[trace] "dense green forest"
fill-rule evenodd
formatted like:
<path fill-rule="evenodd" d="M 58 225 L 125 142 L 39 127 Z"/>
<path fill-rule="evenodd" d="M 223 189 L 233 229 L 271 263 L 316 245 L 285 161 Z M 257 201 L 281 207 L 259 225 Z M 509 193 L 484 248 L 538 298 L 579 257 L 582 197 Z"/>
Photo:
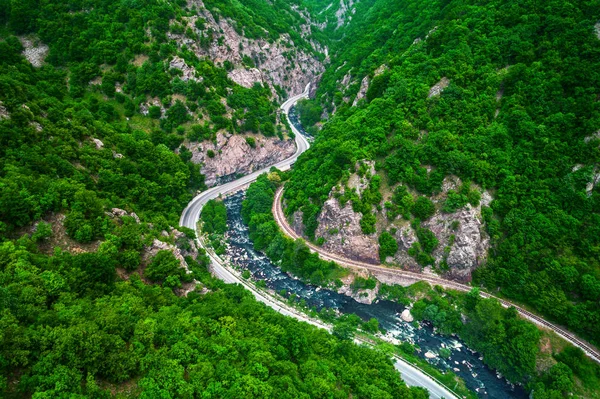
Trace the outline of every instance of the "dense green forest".
<path fill-rule="evenodd" d="M 194 277 L 211 291 L 207 294 L 190 293 L 187 298 L 175 296 L 166 281 L 165 286 L 144 284 L 135 272 L 127 281 L 115 281 L 115 267 L 118 262 L 108 241 L 95 253 L 73 255 L 59 250 L 51 256 L 41 254 L 32 240 L 25 236 L 15 242 L 5 242 L 0 245 L 0 268 L 2 313 L 0 317 L 0 391 L 5 398 L 33 397 L 38 398 L 100 398 L 119 397 L 162 398 L 223 397 L 266 398 L 354 397 L 361 398 L 426 398 L 421 390 L 407 388 L 385 354 L 357 346 L 311 326 L 283 316 L 259 303 L 240 286 L 226 285 L 210 276 L 206 270 L 207 258 L 200 255 L 198 262 L 188 258 Z M 158 255 L 154 262 L 169 263 Z"/>
<path fill-rule="evenodd" d="M 304 117 L 318 114 L 314 107 L 335 114 L 318 133 L 313 147 L 298 160 L 286 188 L 287 213 L 303 209 L 306 228 L 313 228 L 322 205 L 332 189 L 362 158 L 375 160 L 378 173 L 392 189 L 400 182 L 423 197 L 439 193 L 444 176 L 455 175 L 491 192 L 494 201 L 481 212 L 492 244 L 487 263 L 474 272 L 474 282 L 525 304 L 592 341 L 600 344 L 600 193 L 592 183 L 598 172 L 600 145 L 596 133 L 600 127 L 598 92 L 600 85 L 600 41 L 593 27 L 600 18 L 598 1 L 506 1 L 472 2 L 459 0 L 398 2 L 382 0 L 358 5 L 360 16 L 347 26 L 344 37 L 332 47 L 332 64 L 324 75 L 315 100 L 303 107 L 311 112 Z M 363 99 L 351 106 L 365 75 L 370 83 Z M 427 93 L 444 78 L 449 85 L 438 95 Z M 448 206 L 454 208 L 468 203 L 467 193 L 463 199 L 458 194 Z M 339 85 L 346 75 L 351 74 L 350 85 Z M 398 214 L 403 213 L 398 201 Z"/>
<path fill-rule="evenodd" d="M 425 218 L 433 212 L 427 198 L 438 191 L 443 177 L 451 173 L 491 191 L 495 199 L 483 214 L 494 247 L 488 263 L 474 275 L 476 283 L 527 303 L 597 343 L 600 335 L 600 221 L 597 189 L 587 190 L 599 158 L 597 98 L 600 43 L 592 30 L 600 15 L 599 1 L 505 2 L 364 0 L 357 4 L 354 18 L 348 1 L 300 0 L 113 1 L 73 0 L 64 2 L 0 0 L 0 396 L 11 398 L 202 397 L 245 397 L 426 398 L 424 391 L 406 387 L 386 355 L 280 315 L 258 303 L 240 287 L 223 285 L 208 274 L 205 254 L 192 255 L 194 232 L 176 227 L 181 212 L 194 194 L 207 188 L 183 141 L 214 140 L 217 132 L 251 132 L 283 138 L 284 126 L 278 124 L 276 97 L 284 98 L 284 90 L 259 84 L 244 89 L 227 78 L 232 64 L 197 56 L 184 42 L 190 40 L 206 49 L 222 38 L 201 19 L 187 23 L 204 6 L 216 21 L 228 17 L 237 33 L 249 39 L 285 40 L 291 52 L 302 50 L 324 60 L 315 48 L 328 44 L 332 62 L 319 87 L 316 101 L 300 104 L 302 122 L 315 125 L 324 114 L 334 115 L 317 136 L 315 146 L 298 161 L 285 190 L 290 212 L 304 209 L 305 225 L 314 231 L 317 214 L 330 191 L 360 159 L 376 159 L 378 172 L 363 198 L 353 199 L 364 214 L 364 232 L 376 229 L 368 208 L 378 203 L 380 184 L 404 183 L 421 195 L 413 205 L 400 190 L 390 211 L 407 218 Z M 489 363 L 521 378 L 531 373 L 531 356 L 537 335 L 530 327 L 490 302 L 430 295 L 416 303 L 415 315 L 447 332 L 458 332 L 489 357 Z M 276 172 L 260 178 L 249 190 L 242 212 L 255 244 L 285 269 L 317 285 L 335 284 L 344 271 L 310 253 L 305 244 L 284 238 L 270 214 L 274 190 L 287 176 Z M 555 355 L 556 366 L 532 381 L 538 399 L 563 397 L 581 380 L 586 388 L 598 383 L 597 371 L 577 352 L 564 351 Z M 206 208 L 202 218 L 217 252 L 223 251 L 224 207 L 216 201 Z M 464 307 L 479 329 L 460 326 L 454 304 Z M 444 76 L 451 82 L 441 95 L 427 99 L 428 90 Z M 351 106 L 364 76 L 370 76 L 370 87 L 355 108 Z M 48 54 L 35 68 L 23 55 L 42 50 L 47 44 Z M 389 235 L 381 234 L 382 256 L 395 251 Z M 465 191 L 447 206 L 457 208 L 471 200 Z M 505 341 L 491 349 L 481 331 L 494 339 Z M 181 297 L 182 287 L 191 285 L 199 289 Z M 338 84 L 348 72 L 353 79 L 344 88 Z M 176 251 L 187 253 L 183 268 Z M 246 57 L 244 66 L 252 67 L 256 60 Z"/>
<path fill-rule="evenodd" d="M 259 303 L 239 286 L 228 286 L 210 277 L 202 250 L 193 259 L 193 232 L 183 228 L 175 229 L 181 212 L 195 192 L 206 188 L 198 165 L 190 163 L 191 153 L 180 146 L 183 141 L 212 139 L 217 131 L 276 133 L 276 107 L 269 88 L 257 85 L 248 90 L 229 81 L 225 68 L 198 57 L 168 39 L 167 33 L 181 30 L 181 18 L 194 12 L 185 2 L 93 1 L 1 1 L 0 6 L 0 251 L 0 396 L 8 398 L 93 398 L 290 397 L 426 398 L 425 391 L 406 387 L 387 356 L 281 315 Z M 265 2 L 206 2 L 214 16 L 237 18 L 247 37 L 275 38 L 297 26 L 301 18 L 296 12 L 277 13 Z M 33 66 L 23 56 L 23 35 L 38 48 L 44 42 L 50 49 L 43 65 Z M 182 71 L 169 65 L 176 55 L 192 68 L 197 79 L 183 80 Z M 223 213 L 216 208 L 210 222 L 215 231 L 223 232 Z M 198 287 L 184 298 L 175 294 L 186 284 Z M 186 253 L 187 273 L 174 253 Z M 142 107 L 152 98 L 158 99 L 145 115 Z M 208 31 L 193 38 L 207 44 Z M 291 10 L 283 1 L 280 8 Z"/>

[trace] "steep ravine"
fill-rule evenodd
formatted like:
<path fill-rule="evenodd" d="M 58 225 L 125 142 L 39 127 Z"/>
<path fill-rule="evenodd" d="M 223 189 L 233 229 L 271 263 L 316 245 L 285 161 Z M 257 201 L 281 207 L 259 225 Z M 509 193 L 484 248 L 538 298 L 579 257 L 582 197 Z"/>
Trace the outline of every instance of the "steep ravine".
<path fill-rule="evenodd" d="M 480 398 L 527 398 L 526 392 L 520 387 L 511 385 L 484 364 L 480 355 L 470 350 L 454 337 L 446 337 L 436 334 L 433 328 L 427 325 L 418 327 L 403 320 L 400 315 L 404 309 L 401 305 L 386 300 L 378 300 L 372 304 L 363 304 L 348 296 L 329 290 L 309 285 L 281 271 L 277 266 L 273 265 L 265 255 L 254 250 L 248 235 L 248 228 L 243 224 L 240 212 L 244 194 L 240 192 L 225 199 L 228 212 L 228 230 L 226 234 L 229 243 L 226 256 L 233 264 L 244 270 L 249 270 L 254 280 L 263 280 L 268 288 L 287 297 L 294 295 L 297 301 L 304 301 L 308 307 L 333 309 L 340 313 L 354 313 L 366 321 L 375 317 L 382 328 L 386 330 L 386 338 L 395 342 L 407 341 L 421 347 L 418 355 L 442 371 L 451 370 L 465 380 L 467 387 L 476 392 Z M 440 348 L 448 348 L 452 353 L 449 359 L 441 359 L 438 354 Z"/>

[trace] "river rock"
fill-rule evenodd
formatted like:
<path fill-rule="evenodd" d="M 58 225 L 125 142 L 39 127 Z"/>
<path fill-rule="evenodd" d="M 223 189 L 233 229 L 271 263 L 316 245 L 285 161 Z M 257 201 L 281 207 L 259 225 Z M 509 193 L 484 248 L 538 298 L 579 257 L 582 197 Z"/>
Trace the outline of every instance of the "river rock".
<path fill-rule="evenodd" d="M 401 317 L 403 321 L 408 322 L 413 322 L 414 320 L 414 318 L 410 312 L 410 310 L 408 309 L 403 309 L 405 310 L 401 313 Z"/>

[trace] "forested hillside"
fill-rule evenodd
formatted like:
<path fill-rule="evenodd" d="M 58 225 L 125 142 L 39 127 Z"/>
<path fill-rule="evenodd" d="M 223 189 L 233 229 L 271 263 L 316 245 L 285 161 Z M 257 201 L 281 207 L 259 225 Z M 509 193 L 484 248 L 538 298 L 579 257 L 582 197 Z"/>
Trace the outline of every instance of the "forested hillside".
<path fill-rule="evenodd" d="M 598 344 L 600 335 L 600 195 L 598 188 L 600 149 L 599 131 L 600 41 L 597 28 L 600 17 L 599 2 L 569 1 L 496 1 L 482 2 L 413 0 L 401 2 L 381 0 L 357 10 L 362 14 L 346 28 L 344 39 L 332 47 L 332 64 L 324 75 L 315 100 L 304 105 L 304 120 L 312 118 L 313 122 L 334 113 L 318 133 L 313 147 L 298 160 L 285 191 L 287 212 L 303 211 L 307 236 L 314 237 L 323 203 L 334 194 L 361 214 L 364 234 L 386 235 L 387 229 L 403 222 L 416 232 L 416 241 L 407 253 L 422 267 L 430 266 L 442 274 L 450 273 L 446 265 L 430 256 L 438 245 L 436 237 L 424 226 L 434 214 L 442 216 L 481 205 L 481 217 L 491 245 L 486 258 L 472 274 L 473 282 L 521 302 Z M 331 191 L 337 185 L 344 186 L 355 169 L 356 161 L 375 160 L 378 196 L 367 190 L 361 195 L 348 189 L 343 196 Z M 464 184 L 450 191 L 444 187 L 451 177 L 458 177 Z M 479 204 L 482 194 L 491 196 L 491 203 Z"/>
<path fill-rule="evenodd" d="M 276 41 L 284 34 L 295 42 L 298 51 L 316 51 L 299 33 L 304 19 L 282 1 L 276 14 L 268 2 L 205 2 L 210 12 L 199 2 L 119 1 L 0 1 L 0 396 L 4 398 L 213 397 L 311 397 L 335 392 L 336 397 L 424 398 L 423 391 L 407 389 L 387 357 L 275 313 L 238 287 L 224 285 L 207 274 L 208 258 L 194 245 L 194 232 L 184 228 L 175 229 L 182 209 L 197 191 L 206 188 L 199 166 L 190 162 L 191 154 L 181 143 L 210 141 L 219 133 L 235 134 L 253 132 L 269 136 L 285 134 L 286 128 L 278 123 L 276 96 L 285 94 L 269 81 L 244 87 L 229 78 L 232 68 L 246 68 L 195 54 L 180 39 L 184 34 L 199 47 L 219 48 L 219 32 L 209 31 L 197 17 L 194 28 L 184 29 L 185 18 L 208 12 L 213 18 L 237 23 L 248 44 L 258 39 Z"/>

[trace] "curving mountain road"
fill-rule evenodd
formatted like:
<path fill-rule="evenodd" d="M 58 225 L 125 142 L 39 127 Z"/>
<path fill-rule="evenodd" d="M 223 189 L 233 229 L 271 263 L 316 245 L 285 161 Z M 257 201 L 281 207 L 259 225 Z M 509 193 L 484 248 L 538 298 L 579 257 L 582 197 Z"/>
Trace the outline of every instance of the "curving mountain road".
<path fill-rule="evenodd" d="M 322 248 L 306 241 L 306 243 L 312 252 L 318 253 L 321 258 L 329 261 L 333 261 L 343 266 L 351 268 L 366 270 L 381 274 L 385 274 L 396 277 L 400 277 L 409 281 L 426 281 L 433 285 L 439 285 L 445 288 L 463 291 L 470 291 L 473 287 L 453 281 L 444 279 L 436 275 L 431 274 L 419 273 L 390 268 L 353 260 L 326 251 Z M 600 351 L 589 343 L 579 338 L 572 333 L 561 327 L 549 322 L 542 318 L 510 302 L 485 292 L 481 292 L 480 295 L 485 298 L 494 298 L 500 302 L 505 308 L 514 307 L 521 316 L 538 325 L 549 329 L 567 341 L 583 350 L 585 354 L 596 362 L 600 363 Z M 276 193 L 273 205 L 273 214 L 277 223 L 285 234 L 294 239 L 302 238 L 293 230 L 285 216 L 282 207 L 282 200 L 283 188 L 280 188 Z"/>
<path fill-rule="evenodd" d="M 239 283 L 252 293 L 258 301 L 262 302 L 284 315 L 289 316 L 327 330 L 331 332 L 331 326 L 310 318 L 267 293 L 258 289 L 253 285 L 244 280 L 239 273 L 226 266 L 225 262 L 216 255 L 209 246 L 205 244 L 197 230 L 197 224 L 202 208 L 209 200 L 244 189 L 262 174 L 268 172 L 271 166 L 262 169 L 236 180 L 210 189 L 196 196 L 188 205 L 181 214 L 179 225 L 195 230 L 198 240 L 198 244 L 205 249 L 211 262 L 211 272 L 225 283 Z M 458 399 L 458 396 L 453 393 L 425 372 L 415 367 L 398 357 L 394 357 L 394 363 L 396 368 L 401 374 L 404 381 L 410 386 L 416 386 L 425 388 L 429 391 L 431 399 Z M 272 166 L 281 170 L 288 170 L 296 160 L 298 156 L 308 149 L 309 143 L 291 123 L 289 123 L 294 133 L 297 150 L 293 156 Z M 310 84 L 306 86 L 304 92 L 287 100 L 281 107 L 287 118 L 289 110 L 298 100 L 308 97 Z M 371 345 L 368 341 L 357 338 L 356 342 Z"/>

